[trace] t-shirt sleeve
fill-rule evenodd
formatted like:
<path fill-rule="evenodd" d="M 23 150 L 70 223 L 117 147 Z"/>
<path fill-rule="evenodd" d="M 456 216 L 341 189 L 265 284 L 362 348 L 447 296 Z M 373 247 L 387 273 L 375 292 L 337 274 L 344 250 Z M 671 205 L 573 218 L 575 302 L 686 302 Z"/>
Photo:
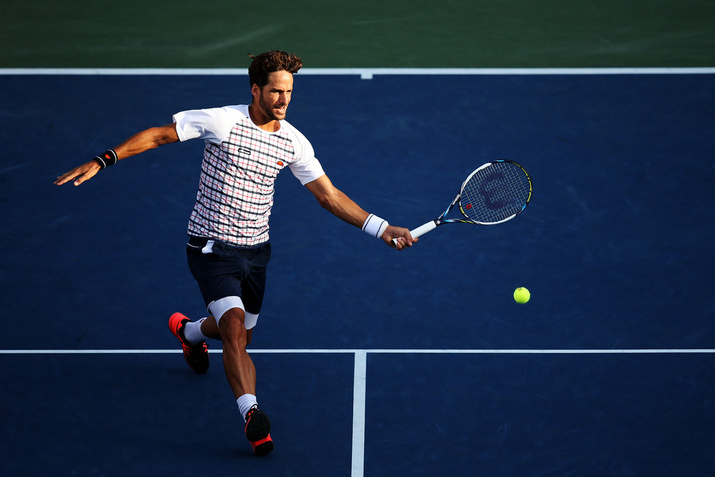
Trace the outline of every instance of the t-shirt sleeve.
<path fill-rule="evenodd" d="M 230 108 L 210 108 L 212 109 L 189 110 L 177 113 L 173 116 L 173 120 L 176 124 L 177 132 L 180 141 L 186 141 L 192 139 L 200 138 L 215 144 L 220 144 L 228 135 L 236 122 L 236 111 Z"/>
<path fill-rule="evenodd" d="M 290 164 L 291 173 L 304 185 L 320 177 L 325 174 L 321 164 L 315 156 L 314 150 L 310 142 L 298 131 L 294 130 L 297 142 L 297 160 Z"/>

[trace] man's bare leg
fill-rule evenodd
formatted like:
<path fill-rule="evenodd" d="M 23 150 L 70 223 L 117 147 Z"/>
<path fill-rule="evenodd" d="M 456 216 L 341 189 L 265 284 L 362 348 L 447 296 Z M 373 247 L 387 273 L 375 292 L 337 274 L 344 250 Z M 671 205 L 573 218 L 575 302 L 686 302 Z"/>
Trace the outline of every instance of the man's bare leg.
<path fill-rule="evenodd" d="M 206 336 L 215 337 L 218 330 L 218 337 L 223 343 L 223 359 L 225 372 L 230 386 L 236 398 L 248 394 L 256 395 L 256 373 L 254 363 L 245 349 L 250 341 L 251 332 L 245 328 L 245 312 L 239 308 L 231 308 L 222 316 L 217 327 L 212 330 L 212 325 L 216 321 L 210 317 L 202 323 L 202 331 Z"/>
<path fill-rule="evenodd" d="M 201 324 L 201 333 L 208 338 L 221 341 L 221 334 L 218 326 L 214 317 L 209 315 Z M 247 342 L 246 344 L 249 345 L 252 339 L 252 329 L 250 330 L 246 330 Z"/>

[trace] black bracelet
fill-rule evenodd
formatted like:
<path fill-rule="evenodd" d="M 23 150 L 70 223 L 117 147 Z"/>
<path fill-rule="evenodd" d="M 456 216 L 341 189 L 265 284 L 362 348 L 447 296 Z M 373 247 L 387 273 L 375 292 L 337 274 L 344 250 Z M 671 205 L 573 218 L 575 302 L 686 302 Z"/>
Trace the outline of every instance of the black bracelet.
<path fill-rule="evenodd" d="M 116 153 L 113 149 L 109 149 L 93 159 L 100 165 L 101 169 L 108 167 L 117 163 L 118 161 L 118 157 Z"/>

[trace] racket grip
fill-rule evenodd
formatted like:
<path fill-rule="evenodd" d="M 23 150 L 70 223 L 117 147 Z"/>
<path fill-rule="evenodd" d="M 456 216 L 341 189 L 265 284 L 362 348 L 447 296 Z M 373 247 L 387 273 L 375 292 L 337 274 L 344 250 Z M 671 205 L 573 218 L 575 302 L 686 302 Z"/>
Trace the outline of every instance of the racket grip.
<path fill-rule="evenodd" d="M 416 238 L 432 230 L 437 227 L 437 223 L 433 220 L 409 232 L 413 238 Z"/>
<path fill-rule="evenodd" d="M 427 223 L 426 223 L 421 226 L 414 229 L 410 231 L 412 238 L 416 238 L 432 230 L 437 227 L 437 222 L 433 220 Z M 397 243 L 397 239 L 393 239 L 393 243 Z"/>

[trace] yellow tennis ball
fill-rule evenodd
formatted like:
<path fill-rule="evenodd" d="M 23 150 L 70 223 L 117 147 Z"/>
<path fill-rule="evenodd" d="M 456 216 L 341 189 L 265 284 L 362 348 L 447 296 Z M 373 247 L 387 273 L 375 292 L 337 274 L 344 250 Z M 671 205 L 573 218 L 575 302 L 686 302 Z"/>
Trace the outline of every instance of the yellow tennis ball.
<path fill-rule="evenodd" d="M 520 304 L 524 304 L 528 302 L 530 298 L 530 293 L 528 289 L 524 287 L 519 287 L 514 291 L 513 296 L 515 301 Z"/>

